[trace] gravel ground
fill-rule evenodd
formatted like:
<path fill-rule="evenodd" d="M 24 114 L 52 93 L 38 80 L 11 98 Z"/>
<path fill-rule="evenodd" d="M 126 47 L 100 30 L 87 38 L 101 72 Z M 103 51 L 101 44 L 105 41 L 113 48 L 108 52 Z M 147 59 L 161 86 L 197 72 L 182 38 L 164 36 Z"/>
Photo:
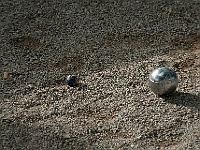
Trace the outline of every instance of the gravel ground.
<path fill-rule="evenodd" d="M 9 0 L 0 2 L 0 33 L 0 70 L 1 74 L 0 81 L 0 149 L 53 149 L 143 149 L 147 150 L 158 149 L 200 149 L 200 118 L 199 114 L 200 102 L 200 2 L 196 0 L 169 1 L 165 0 L 139 0 L 135 1 L 127 0 L 81 0 L 54 1 L 50 0 Z M 170 67 L 176 71 L 179 77 L 179 86 L 176 92 L 170 97 L 157 97 L 150 90 L 147 83 L 149 74 L 153 69 L 160 66 Z M 78 76 L 80 80 L 76 87 L 69 87 L 64 82 L 65 76 L 72 73 Z M 4 72 L 8 72 L 8 77 L 3 77 Z"/>

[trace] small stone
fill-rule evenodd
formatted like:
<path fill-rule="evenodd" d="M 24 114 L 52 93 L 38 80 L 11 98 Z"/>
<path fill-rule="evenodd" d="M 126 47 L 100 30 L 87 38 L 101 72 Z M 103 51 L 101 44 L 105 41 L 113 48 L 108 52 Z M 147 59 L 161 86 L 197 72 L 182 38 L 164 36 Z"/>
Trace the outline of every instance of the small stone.
<path fill-rule="evenodd" d="M 134 144 L 129 145 L 131 146 L 132 149 L 134 146 Z"/>
<path fill-rule="evenodd" d="M 9 73 L 8 72 L 4 72 L 3 75 L 3 79 L 7 79 L 9 77 Z"/>

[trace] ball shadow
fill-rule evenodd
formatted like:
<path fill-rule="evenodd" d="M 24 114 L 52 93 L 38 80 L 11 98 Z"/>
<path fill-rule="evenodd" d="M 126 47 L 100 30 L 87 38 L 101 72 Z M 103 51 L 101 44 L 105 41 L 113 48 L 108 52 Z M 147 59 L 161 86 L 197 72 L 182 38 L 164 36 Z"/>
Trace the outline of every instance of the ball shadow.
<path fill-rule="evenodd" d="M 80 82 L 74 87 L 77 88 L 78 91 L 83 91 L 88 89 L 88 85 L 83 83 L 80 83 Z"/>
<path fill-rule="evenodd" d="M 186 107 L 190 107 L 195 109 L 200 110 L 200 95 L 195 95 L 190 93 L 178 92 L 177 91 L 175 92 L 170 96 L 168 97 L 162 97 L 165 101 L 172 104 L 181 105 Z"/>

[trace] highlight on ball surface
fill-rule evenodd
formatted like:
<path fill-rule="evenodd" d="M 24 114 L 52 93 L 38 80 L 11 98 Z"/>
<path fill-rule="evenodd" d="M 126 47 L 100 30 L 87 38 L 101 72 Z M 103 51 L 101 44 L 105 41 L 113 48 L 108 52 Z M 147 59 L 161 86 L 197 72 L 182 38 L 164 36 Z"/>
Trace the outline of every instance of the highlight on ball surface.
<path fill-rule="evenodd" d="M 153 71 L 150 75 L 149 78 L 149 86 L 154 93 L 159 96 L 168 95 L 172 94 L 177 88 L 178 86 L 178 77 L 176 73 L 176 72 L 171 69 L 165 67 L 161 67 L 154 70 Z"/>

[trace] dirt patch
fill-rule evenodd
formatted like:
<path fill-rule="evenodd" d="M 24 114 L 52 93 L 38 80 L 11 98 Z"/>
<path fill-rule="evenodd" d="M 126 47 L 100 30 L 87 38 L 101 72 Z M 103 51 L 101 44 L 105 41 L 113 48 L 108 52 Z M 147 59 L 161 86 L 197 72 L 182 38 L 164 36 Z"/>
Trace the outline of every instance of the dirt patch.
<path fill-rule="evenodd" d="M 172 41 L 173 45 L 178 46 L 176 47 L 184 50 L 187 50 L 196 54 L 200 53 L 200 35 L 196 34 L 192 34 L 194 35 L 189 35 L 183 38 L 175 37 Z"/>
<path fill-rule="evenodd" d="M 196 54 L 196 55 L 200 57 L 200 36 L 198 37 L 197 38 L 195 42 L 194 41 L 194 45 L 191 50 L 191 51 Z"/>
<path fill-rule="evenodd" d="M 161 36 L 163 39 L 166 35 L 163 33 L 156 33 L 156 35 L 157 36 L 153 37 L 151 35 L 144 32 L 134 32 L 134 29 L 129 29 L 129 30 L 125 32 L 128 32 L 120 35 L 119 35 L 115 33 L 110 32 L 105 36 L 103 37 L 104 41 L 103 45 L 106 47 L 114 47 L 123 43 L 123 44 L 127 45 L 132 48 L 142 48 L 147 47 L 151 45 L 152 46 L 162 46 L 169 45 L 169 43 L 167 43 L 161 42 Z"/>
<path fill-rule="evenodd" d="M 179 144 L 180 141 L 170 140 L 168 140 L 164 138 L 161 138 L 157 140 L 155 144 L 156 147 L 163 148 L 168 147 L 172 147 Z"/>
<path fill-rule="evenodd" d="M 84 65 L 84 62 L 82 57 L 78 55 L 77 56 L 73 56 L 65 57 L 60 60 L 56 63 L 53 65 L 57 68 L 66 68 L 68 72 L 70 70 L 77 71 L 83 69 Z"/>
<path fill-rule="evenodd" d="M 187 57 L 183 59 L 178 60 L 180 61 L 176 61 L 173 63 L 173 67 L 178 69 L 181 70 L 185 70 L 192 67 L 197 66 L 195 65 L 196 61 L 196 57 L 193 55 L 194 56 Z"/>
<path fill-rule="evenodd" d="M 12 39 L 11 38 L 11 43 L 16 46 L 20 46 L 34 50 L 35 50 L 41 47 L 42 45 L 38 39 L 28 36 L 21 36 L 23 37 L 19 37 Z"/>
<path fill-rule="evenodd" d="M 68 57 L 64 57 L 57 61 L 58 62 L 44 61 L 40 61 L 36 60 L 31 67 L 34 70 L 52 70 L 50 69 L 55 68 L 64 69 L 66 72 L 71 71 L 79 71 L 83 69 L 84 67 L 84 61 L 82 57 L 80 56 L 70 56 Z"/>
<path fill-rule="evenodd" d="M 168 55 L 172 58 L 173 58 L 174 61 L 170 62 L 168 62 L 172 68 L 173 68 L 178 71 L 183 71 L 183 72 L 187 71 L 191 73 L 191 75 L 198 76 L 198 69 L 196 69 L 200 67 L 200 36 L 196 34 L 195 35 L 191 35 L 184 38 L 176 38 L 173 40 L 174 42 L 173 44 L 177 47 L 176 50 L 170 51 Z"/>

